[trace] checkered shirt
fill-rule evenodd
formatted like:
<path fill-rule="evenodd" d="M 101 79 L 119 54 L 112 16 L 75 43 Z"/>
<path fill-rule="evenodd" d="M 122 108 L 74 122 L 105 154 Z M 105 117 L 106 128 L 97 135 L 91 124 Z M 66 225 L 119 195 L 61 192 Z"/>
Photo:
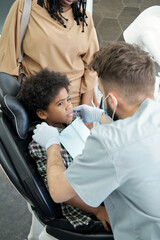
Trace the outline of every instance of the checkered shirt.
<path fill-rule="evenodd" d="M 90 214 L 84 211 L 74 207 L 70 205 L 64 204 L 66 203 L 61 203 L 61 207 L 63 216 L 76 228 L 77 226 L 88 225 L 91 220 L 90 215 Z M 32 157 L 36 162 L 38 170 L 48 190 L 47 178 L 46 173 L 47 159 L 46 150 L 33 140 L 32 140 L 28 148 L 29 148 L 29 152 Z M 64 145 L 60 145 L 61 150 L 61 154 L 64 165 L 67 169 L 70 166 L 73 160 L 73 159 L 67 151 L 63 146 Z M 63 130 L 58 128 L 57 128 L 60 133 Z"/>

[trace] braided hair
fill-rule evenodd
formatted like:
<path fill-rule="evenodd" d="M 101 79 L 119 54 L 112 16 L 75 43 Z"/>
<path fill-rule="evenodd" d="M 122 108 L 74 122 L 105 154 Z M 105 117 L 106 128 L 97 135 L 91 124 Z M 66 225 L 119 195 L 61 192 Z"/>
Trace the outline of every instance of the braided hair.
<path fill-rule="evenodd" d="M 60 0 L 47 0 L 47 2 L 48 3 L 44 4 L 44 0 L 38 0 L 38 4 L 43 7 L 44 6 L 47 10 L 51 17 L 52 18 L 55 20 L 56 20 L 65 28 L 67 27 L 65 23 L 65 21 L 67 21 L 69 20 L 62 16 L 63 9 L 60 3 Z M 77 23 L 77 25 L 80 25 L 80 22 L 82 22 L 82 32 L 84 32 L 84 25 L 88 26 L 85 19 L 87 18 L 86 11 L 86 4 L 87 0 L 77 0 L 79 1 L 75 2 L 71 5 L 74 17 L 74 19 Z"/>

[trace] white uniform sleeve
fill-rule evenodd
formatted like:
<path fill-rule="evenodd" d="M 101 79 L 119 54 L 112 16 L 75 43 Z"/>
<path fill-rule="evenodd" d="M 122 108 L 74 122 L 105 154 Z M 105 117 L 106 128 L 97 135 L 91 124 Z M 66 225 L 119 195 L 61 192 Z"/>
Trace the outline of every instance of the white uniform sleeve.
<path fill-rule="evenodd" d="M 81 155 L 78 155 L 74 160 L 72 165 L 66 170 L 65 175 L 67 180 L 83 201 L 87 204 L 91 206 L 96 207 L 100 205 L 106 198 L 112 192 L 118 187 L 118 183 L 116 174 L 116 170 L 113 162 L 108 150 L 106 146 L 106 142 L 104 138 L 105 134 L 101 134 L 101 130 L 99 130 L 100 126 L 92 130 L 90 135 L 87 140 L 85 147 Z"/>

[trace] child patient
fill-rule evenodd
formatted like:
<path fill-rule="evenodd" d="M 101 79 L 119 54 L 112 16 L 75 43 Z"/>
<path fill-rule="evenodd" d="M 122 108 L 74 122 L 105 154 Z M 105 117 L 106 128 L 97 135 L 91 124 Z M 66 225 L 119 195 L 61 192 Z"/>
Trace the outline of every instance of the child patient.
<path fill-rule="evenodd" d="M 38 116 L 40 120 L 41 120 L 52 126 L 56 127 L 60 133 L 68 124 L 70 124 L 76 117 L 73 111 L 73 107 L 68 92 L 69 82 L 66 76 L 59 73 L 51 72 L 45 69 L 27 79 L 22 84 L 21 89 L 19 94 L 19 98 L 23 101 L 27 108 L 30 113 Z M 108 219 L 108 217 L 104 207 L 102 206 L 95 208 L 90 207 L 81 201 L 75 199 L 70 202 L 65 203 L 61 203 L 62 214 L 76 230 L 85 231 L 107 231 L 104 229 L 108 229 L 106 222 Z M 47 177 L 46 172 L 47 162 L 46 164 L 47 157 L 45 148 L 42 147 L 33 140 L 29 145 L 29 152 L 32 157 L 36 162 L 38 170 L 47 188 Z M 60 145 L 62 158 L 64 164 L 67 169 L 70 166 L 73 160 L 72 158 L 66 150 L 62 145 Z M 72 204 L 77 207 L 74 207 L 68 204 Z M 95 216 L 100 220 L 98 222 Z M 80 208 L 84 210 L 80 210 Z"/>

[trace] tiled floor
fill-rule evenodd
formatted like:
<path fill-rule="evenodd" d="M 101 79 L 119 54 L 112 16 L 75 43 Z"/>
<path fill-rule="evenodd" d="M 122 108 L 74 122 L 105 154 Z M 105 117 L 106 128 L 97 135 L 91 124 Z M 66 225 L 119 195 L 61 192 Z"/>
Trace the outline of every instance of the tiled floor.
<path fill-rule="evenodd" d="M 30 229 L 31 221 L 31 215 L 28 210 L 26 203 L 22 197 L 15 189 L 9 181 L 8 179 L 2 170 L 1 165 L 0 168 L 0 240 L 23 240 L 27 238 Z"/>

